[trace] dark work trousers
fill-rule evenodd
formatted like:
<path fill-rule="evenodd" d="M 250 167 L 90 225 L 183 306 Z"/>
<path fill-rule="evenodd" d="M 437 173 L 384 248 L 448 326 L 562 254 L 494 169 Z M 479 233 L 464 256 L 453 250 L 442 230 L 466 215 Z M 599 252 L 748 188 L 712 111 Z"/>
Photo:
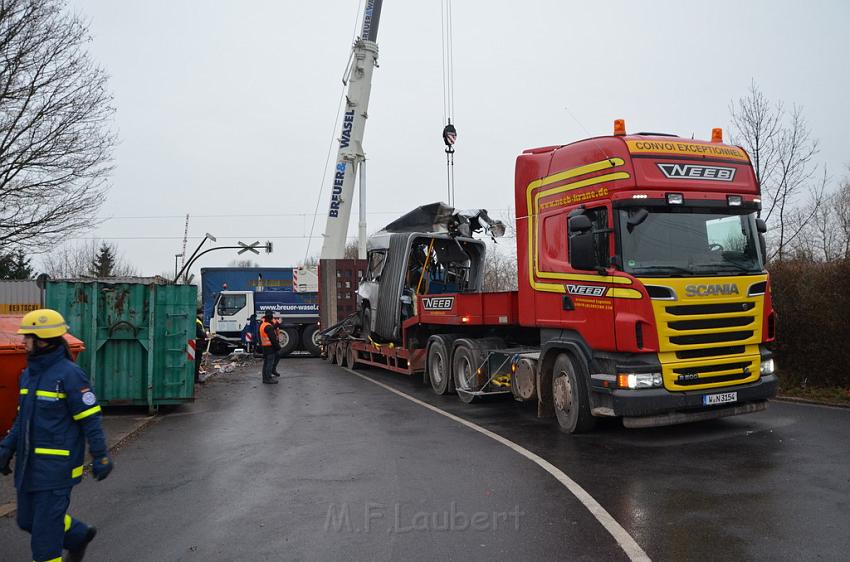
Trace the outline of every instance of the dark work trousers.
<path fill-rule="evenodd" d="M 275 350 L 274 353 L 275 358 L 273 364 L 272 369 L 272 373 L 278 374 L 277 370 L 278 364 L 280 360 L 280 350 Z"/>
<path fill-rule="evenodd" d="M 262 374 L 263 380 L 269 380 L 272 378 L 272 374 L 276 368 L 276 364 L 279 359 L 277 351 L 274 347 L 266 346 L 262 346 L 263 358 Z"/>
<path fill-rule="evenodd" d="M 21 529 L 31 534 L 31 545 L 34 562 L 61 560 L 62 549 L 77 550 L 84 544 L 88 530 L 87 525 L 69 516 L 67 512 L 70 502 L 70 488 L 30 492 L 18 490 L 17 497 L 17 523 Z"/>
<path fill-rule="evenodd" d="M 196 343 L 195 350 L 195 362 L 194 379 L 196 383 L 199 382 L 199 372 L 203 357 L 203 354 L 206 349 L 206 339 L 196 339 L 195 342 Z"/>

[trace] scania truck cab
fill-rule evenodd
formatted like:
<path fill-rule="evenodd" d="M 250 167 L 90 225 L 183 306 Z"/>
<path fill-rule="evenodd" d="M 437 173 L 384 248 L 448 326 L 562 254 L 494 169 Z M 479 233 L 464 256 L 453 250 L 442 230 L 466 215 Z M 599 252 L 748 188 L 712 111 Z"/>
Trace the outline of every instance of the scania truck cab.
<path fill-rule="evenodd" d="M 592 415 L 618 415 L 632 428 L 756 411 L 776 392 L 777 381 L 770 353 L 764 345 L 775 338 L 775 321 L 765 263 L 764 223 L 757 216 L 762 200 L 748 155 L 738 147 L 722 144 L 720 130 L 713 131 L 713 143 L 655 134 L 626 135 L 623 123 L 616 123 L 614 136 L 584 140 L 570 145 L 526 151 L 517 161 L 516 188 L 520 290 L 519 323 L 540 329 L 540 389 L 551 388 L 554 410 L 563 413 L 577 397 L 575 386 L 590 399 L 566 422 L 572 426 L 590 425 Z"/>

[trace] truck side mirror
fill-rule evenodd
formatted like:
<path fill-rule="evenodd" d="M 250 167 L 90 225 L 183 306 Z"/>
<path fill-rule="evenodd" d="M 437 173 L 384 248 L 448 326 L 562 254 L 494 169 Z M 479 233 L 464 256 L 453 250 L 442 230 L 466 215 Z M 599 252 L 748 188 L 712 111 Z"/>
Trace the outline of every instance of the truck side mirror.
<path fill-rule="evenodd" d="M 569 217 L 568 225 L 569 231 L 571 237 L 575 234 L 579 234 L 587 232 L 591 230 L 592 224 L 589 217 L 585 215 L 576 215 Z"/>
<path fill-rule="evenodd" d="M 578 215 L 570 217 L 568 222 L 569 238 L 569 259 L 570 263 L 575 269 L 584 270 L 592 270 L 596 269 L 594 246 L 594 238 L 591 221 L 586 215 Z"/>
<path fill-rule="evenodd" d="M 760 218 L 756 218 L 756 226 L 758 234 L 758 237 L 762 258 L 766 264 L 767 261 L 767 253 L 766 240 L 764 235 L 767 231 L 767 227 L 765 221 Z"/>

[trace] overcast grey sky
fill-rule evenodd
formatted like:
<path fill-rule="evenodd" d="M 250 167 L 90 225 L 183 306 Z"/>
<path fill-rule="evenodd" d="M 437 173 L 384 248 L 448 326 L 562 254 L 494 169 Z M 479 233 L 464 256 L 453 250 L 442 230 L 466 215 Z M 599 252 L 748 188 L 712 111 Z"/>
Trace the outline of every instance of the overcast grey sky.
<path fill-rule="evenodd" d="M 358 0 L 281 1 L 71 0 L 70 6 L 91 21 L 93 57 L 111 74 L 120 139 L 111 189 L 101 215 L 108 220 L 87 235 L 116 241 L 127 259 L 147 275 L 171 270 L 181 248 L 185 213 L 190 213 L 189 252 L 206 231 L 218 237 L 219 245 L 271 239 L 276 252 L 256 258 L 264 266 L 287 266 L 304 257 L 319 189 L 323 189 L 315 235 L 323 232 L 329 180 L 321 182 L 330 140 L 338 135 L 333 125 L 357 15 Z M 625 118 L 628 131 L 658 131 L 708 139 L 713 126 L 728 129 L 730 101 L 745 95 L 753 79 L 768 98 L 802 106 L 813 136 L 822 143 L 819 159 L 836 181 L 845 175 L 850 159 L 850 112 L 845 101 L 850 91 L 850 1 L 577 2 L 560 0 L 454 0 L 455 121 L 459 132 L 456 157 L 457 207 L 486 207 L 496 214 L 512 206 L 514 157 L 525 148 L 563 143 L 611 132 L 614 118 Z M 375 71 L 366 135 L 370 233 L 416 205 L 445 199 L 445 159 L 441 137 L 443 122 L 440 1 L 385 0 L 379 30 L 380 68 Z M 236 256 L 225 250 L 205 257 L 198 266 L 224 266 Z M 312 241 L 310 254 L 319 254 L 321 239 Z"/>

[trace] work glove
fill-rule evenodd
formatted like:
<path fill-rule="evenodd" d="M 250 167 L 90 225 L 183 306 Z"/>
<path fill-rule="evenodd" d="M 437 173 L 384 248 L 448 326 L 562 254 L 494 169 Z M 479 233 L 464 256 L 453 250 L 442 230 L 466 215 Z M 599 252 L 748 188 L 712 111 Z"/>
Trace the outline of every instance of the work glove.
<path fill-rule="evenodd" d="M 9 449 L 5 447 L 0 447 L 0 474 L 5 475 L 11 474 L 10 463 L 14 453 L 13 450 Z"/>
<path fill-rule="evenodd" d="M 92 472 L 96 480 L 99 481 L 104 480 L 111 472 L 114 466 L 112 460 L 107 456 L 103 456 L 93 460 L 92 466 Z"/>

